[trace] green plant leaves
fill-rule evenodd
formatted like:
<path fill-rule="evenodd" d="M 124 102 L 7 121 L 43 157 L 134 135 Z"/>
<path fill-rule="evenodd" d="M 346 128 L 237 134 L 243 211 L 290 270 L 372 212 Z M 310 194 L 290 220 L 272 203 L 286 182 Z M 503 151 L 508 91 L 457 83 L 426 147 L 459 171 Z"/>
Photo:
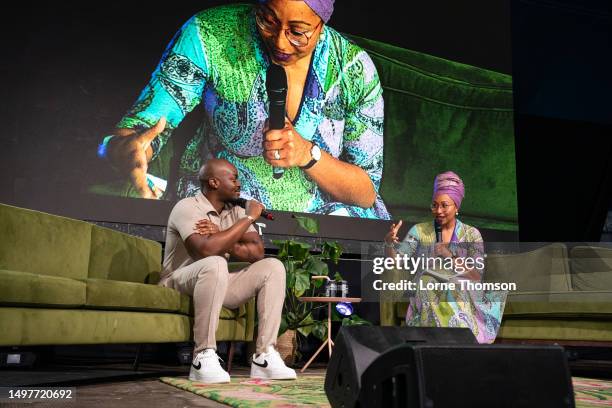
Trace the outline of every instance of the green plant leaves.
<path fill-rule="evenodd" d="M 290 241 L 284 240 L 272 240 L 272 243 L 278 247 L 279 249 L 278 255 L 278 259 L 282 261 L 287 259 L 288 255 L 288 246 Z"/>
<path fill-rule="evenodd" d="M 288 312 L 286 316 L 286 320 L 289 328 L 292 328 L 296 323 L 297 317 L 296 313 L 292 312 Z"/>
<path fill-rule="evenodd" d="M 309 252 L 311 245 L 304 243 L 291 240 L 272 240 L 272 243 L 278 247 L 279 251 L 277 256 L 280 261 L 285 261 L 291 258 L 298 261 L 304 261 L 310 256 Z"/>
<path fill-rule="evenodd" d="M 312 327 L 312 333 L 317 339 L 322 340 L 326 339 L 327 335 L 327 326 L 325 322 L 319 321 L 315 321 L 315 322 Z"/>
<path fill-rule="evenodd" d="M 274 240 L 271 242 L 279 248 L 278 259 L 282 261 L 286 270 L 286 297 L 279 331 L 279 335 L 288 330 L 296 330 L 304 337 L 312 335 L 321 340 L 326 339 L 328 329 L 326 320 L 315 320 L 312 315 L 313 303 L 309 302 L 300 302 L 297 298 L 304 295 L 308 290 L 308 295 L 315 293 L 315 289 L 320 287 L 326 282 L 322 279 L 311 281 L 311 276 L 330 276 L 329 261 L 337 264 L 342 252 L 342 247 L 336 242 L 322 242 L 320 255 L 314 255 L 310 253 L 312 246 L 306 243 L 292 240 Z M 319 230 L 319 222 L 312 218 L 300 216 L 293 216 L 300 227 L 312 234 L 317 234 Z M 370 324 L 366 321 L 354 315 L 349 318 L 342 319 L 342 325 Z M 335 273 L 334 280 L 342 280 L 340 273 Z M 332 320 L 337 321 L 341 320 L 335 313 Z"/>
<path fill-rule="evenodd" d="M 308 314 L 305 319 L 304 319 L 299 323 L 300 327 L 297 328 L 297 331 L 303 335 L 304 337 L 308 337 L 312 331 L 313 327 L 313 323 L 315 322 L 313 319 L 312 314 Z"/>
<path fill-rule="evenodd" d="M 296 274 L 295 273 L 295 266 L 294 262 L 286 261 L 284 263 L 286 271 L 286 289 L 290 289 L 295 287 Z"/>
<path fill-rule="evenodd" d="M 322 249 L 322 256 L 324 259 L 328 259 L 337 264 L 341 254 L 342 254 L 342 249 L 340 245 L 336 242 L 329 242 L 325 241 L 327 242 L 323 242 Z"/>
<path fill-rule="evenodd" d="M 322 261 L 320 256 L 312 256 L 306 260 L 304 264 L 304 268 L 308 270 L 311 275 L 318 275 L 327 276 L 329 273 L 329 268 L 326 263 Z"/>
<path fill-rule="evenodd" d="M 288 248 L 289 256 L 294 258 L 294 260 L 299 261 L 305 261 L 310 255 L 309 251 L 311 247 L 309 244 L 293 241 L 288 241 Z"/>
<path fill-rule="evenodd" d="M 306 337 L 311 334 L 317 338 L 321 340 L 326 339 L 327 335 L 327 324 L 323 321 L 314 320 L 311 313 L 300 323 L 300 327 L 296 330 Z"/>
<path fill-rule="evenodd" d="M 313 326 L 311 325 L 301 327 L 296 330 L 305 337 L 307 337 L 311 334 Z"/>
<path fill-rule="evenodd" d="M 312 281 L 313 284 L 315 289 L 316 289 L 320 288 L 323 284 L 327 282 L 327 281 L 320 279 L 319 279 Z"/>
<path fill-rule="evenodd" d="M 295 270 L 295 283 L 293 288 L 293 292 L 296 297 L 302 296 L 305 291 L 310 288 L 310 275 L 308 271 L 300 268 Z"/>
<path fill-rule="evenodd" d="M 295 218 L 297 222 L 299 227 L 300 227 L 311 234 L 317 234 L 319 230 L 319 224 L 318 220 L 308 217 L 303 216 L 293 215 L 293 218 Z"/>
<path fill-rule="evenodd" d="M 368 321 L 362 318 L 355 314 L 354 314 L 349 317 L 346 317 L 342 319 L 342 326 L 365 325 L 373 325 Z"/>

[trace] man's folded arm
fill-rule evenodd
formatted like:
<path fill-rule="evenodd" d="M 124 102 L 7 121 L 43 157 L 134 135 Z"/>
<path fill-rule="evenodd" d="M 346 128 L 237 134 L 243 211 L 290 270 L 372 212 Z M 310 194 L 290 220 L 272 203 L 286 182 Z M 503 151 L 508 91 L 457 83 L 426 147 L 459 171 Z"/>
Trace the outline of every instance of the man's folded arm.
<path fill-rule="evenodd" d="M 255 231 L 247 231 L 243 236 L 233 247 L 229 252 L 232 257 L 238 261 L 254 263 L 264 258 L 264 249 L 263 242 L 259 234 Z"/>
<path fill-rule="evenodd" d="M 227 253 L 231 253 L 236 243 L 240 241 L 251 224 L 248 218 L 244 218 L 239 220 L 228 229 L 211 235 L 201 235 L 195 232 L 188 236 L 184 243 L 191 258 L 195 260 L 210 256 L 218 255 L 223 256 Z"/>

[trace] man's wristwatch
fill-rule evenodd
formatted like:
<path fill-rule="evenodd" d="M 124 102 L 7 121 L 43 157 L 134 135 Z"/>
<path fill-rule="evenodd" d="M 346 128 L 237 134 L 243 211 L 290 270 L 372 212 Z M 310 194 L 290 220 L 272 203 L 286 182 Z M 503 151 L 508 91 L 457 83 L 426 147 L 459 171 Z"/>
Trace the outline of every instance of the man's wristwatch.
<path fill-rule="evenodd" d="M 321 158 L 321 151 L 319 147 L 313 142 L 311 142 L 312 146 L 310 151 L 312 158 L 305 166 L 301 166 L 300 168 L 305 170 L 309 169 L 317 163 Z"/>

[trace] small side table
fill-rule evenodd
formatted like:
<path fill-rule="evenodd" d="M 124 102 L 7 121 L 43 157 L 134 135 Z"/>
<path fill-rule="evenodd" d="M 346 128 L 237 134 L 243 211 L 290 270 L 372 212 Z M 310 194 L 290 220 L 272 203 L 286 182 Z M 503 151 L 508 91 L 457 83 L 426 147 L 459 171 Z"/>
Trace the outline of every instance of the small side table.
<path fill-rule="evenodd" d="M 362 298 L 342 297 L 299 297 L 298 300 L 302 302 L 328 303 L 327 335 L 327 338 L 320 347 L 300 371 L 303 373 L 306 369 L 314 360 L 320 353 L 327 344 L 328 347 L 329 357 L 331 357 L 333 342 L 331 338 L 331 329 L 332 303 L 346 302 L 353 303 L 357 303 L 361 302 Z"/>

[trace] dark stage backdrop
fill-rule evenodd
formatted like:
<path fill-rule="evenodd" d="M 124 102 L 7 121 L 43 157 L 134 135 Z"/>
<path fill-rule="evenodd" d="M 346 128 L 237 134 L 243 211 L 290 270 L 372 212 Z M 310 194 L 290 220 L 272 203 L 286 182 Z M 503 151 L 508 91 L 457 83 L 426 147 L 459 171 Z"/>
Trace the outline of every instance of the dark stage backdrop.
<path fill-rule="evenodd" d="M 520 235 L 521 241 L 575 241 L 594 242 L 600 240 L 602 228 L 612 197 L 612 102 L 612 3 L 608 0 L 518 0 L 512 2 L 511 14 L 512 20 L 513 75 L 516 113 L 515 121 Z"/>
<path fill-rule="evenodd" d="M 156 225 L 163 225 L 176 198 L 167 193 L 166 200 L 145 200 L 101 194 L 99 186 L 117 185 L 118 175 L 96 156 L 96 147 L 138 97 L 170 39 L 186 20 L 200 10 L 231 1 L 184 1 L 153 7 L 150 2 L 138 1 L 94 3 L 47 3 L 17 5 L 4 23 L 5 45 L 0 71 L 5 79 L 0 117 L 4 126 L 0 144 L 3 176 L 0 182 L 0 201 L 89 220 Z M 463 219 L 481 228 L 510 232 L 518 231 L 517 217 L 512 98 L 509 1 L 476 0 L 461 2 L 450 0 L 415 2 L 336 0 L 336 10 L 329 25 L 351 36 L 370 53 L 381 75 L 386 106 L 385 163 L 381 193 L 392 215 L 412 223 L 430 218 L 427 211 L 434 174 L 452 169 L 464 177 L 467 189 Z M 188 142 L 201 122 L 202 112 L 197 109 L 189 115 L 172 137 L 178 146 Z M 177 152 L 162 174 L 172 183 L 172 165 L 181 158 Z M 363 240 L 371 238 L 366 222 Z"/>

